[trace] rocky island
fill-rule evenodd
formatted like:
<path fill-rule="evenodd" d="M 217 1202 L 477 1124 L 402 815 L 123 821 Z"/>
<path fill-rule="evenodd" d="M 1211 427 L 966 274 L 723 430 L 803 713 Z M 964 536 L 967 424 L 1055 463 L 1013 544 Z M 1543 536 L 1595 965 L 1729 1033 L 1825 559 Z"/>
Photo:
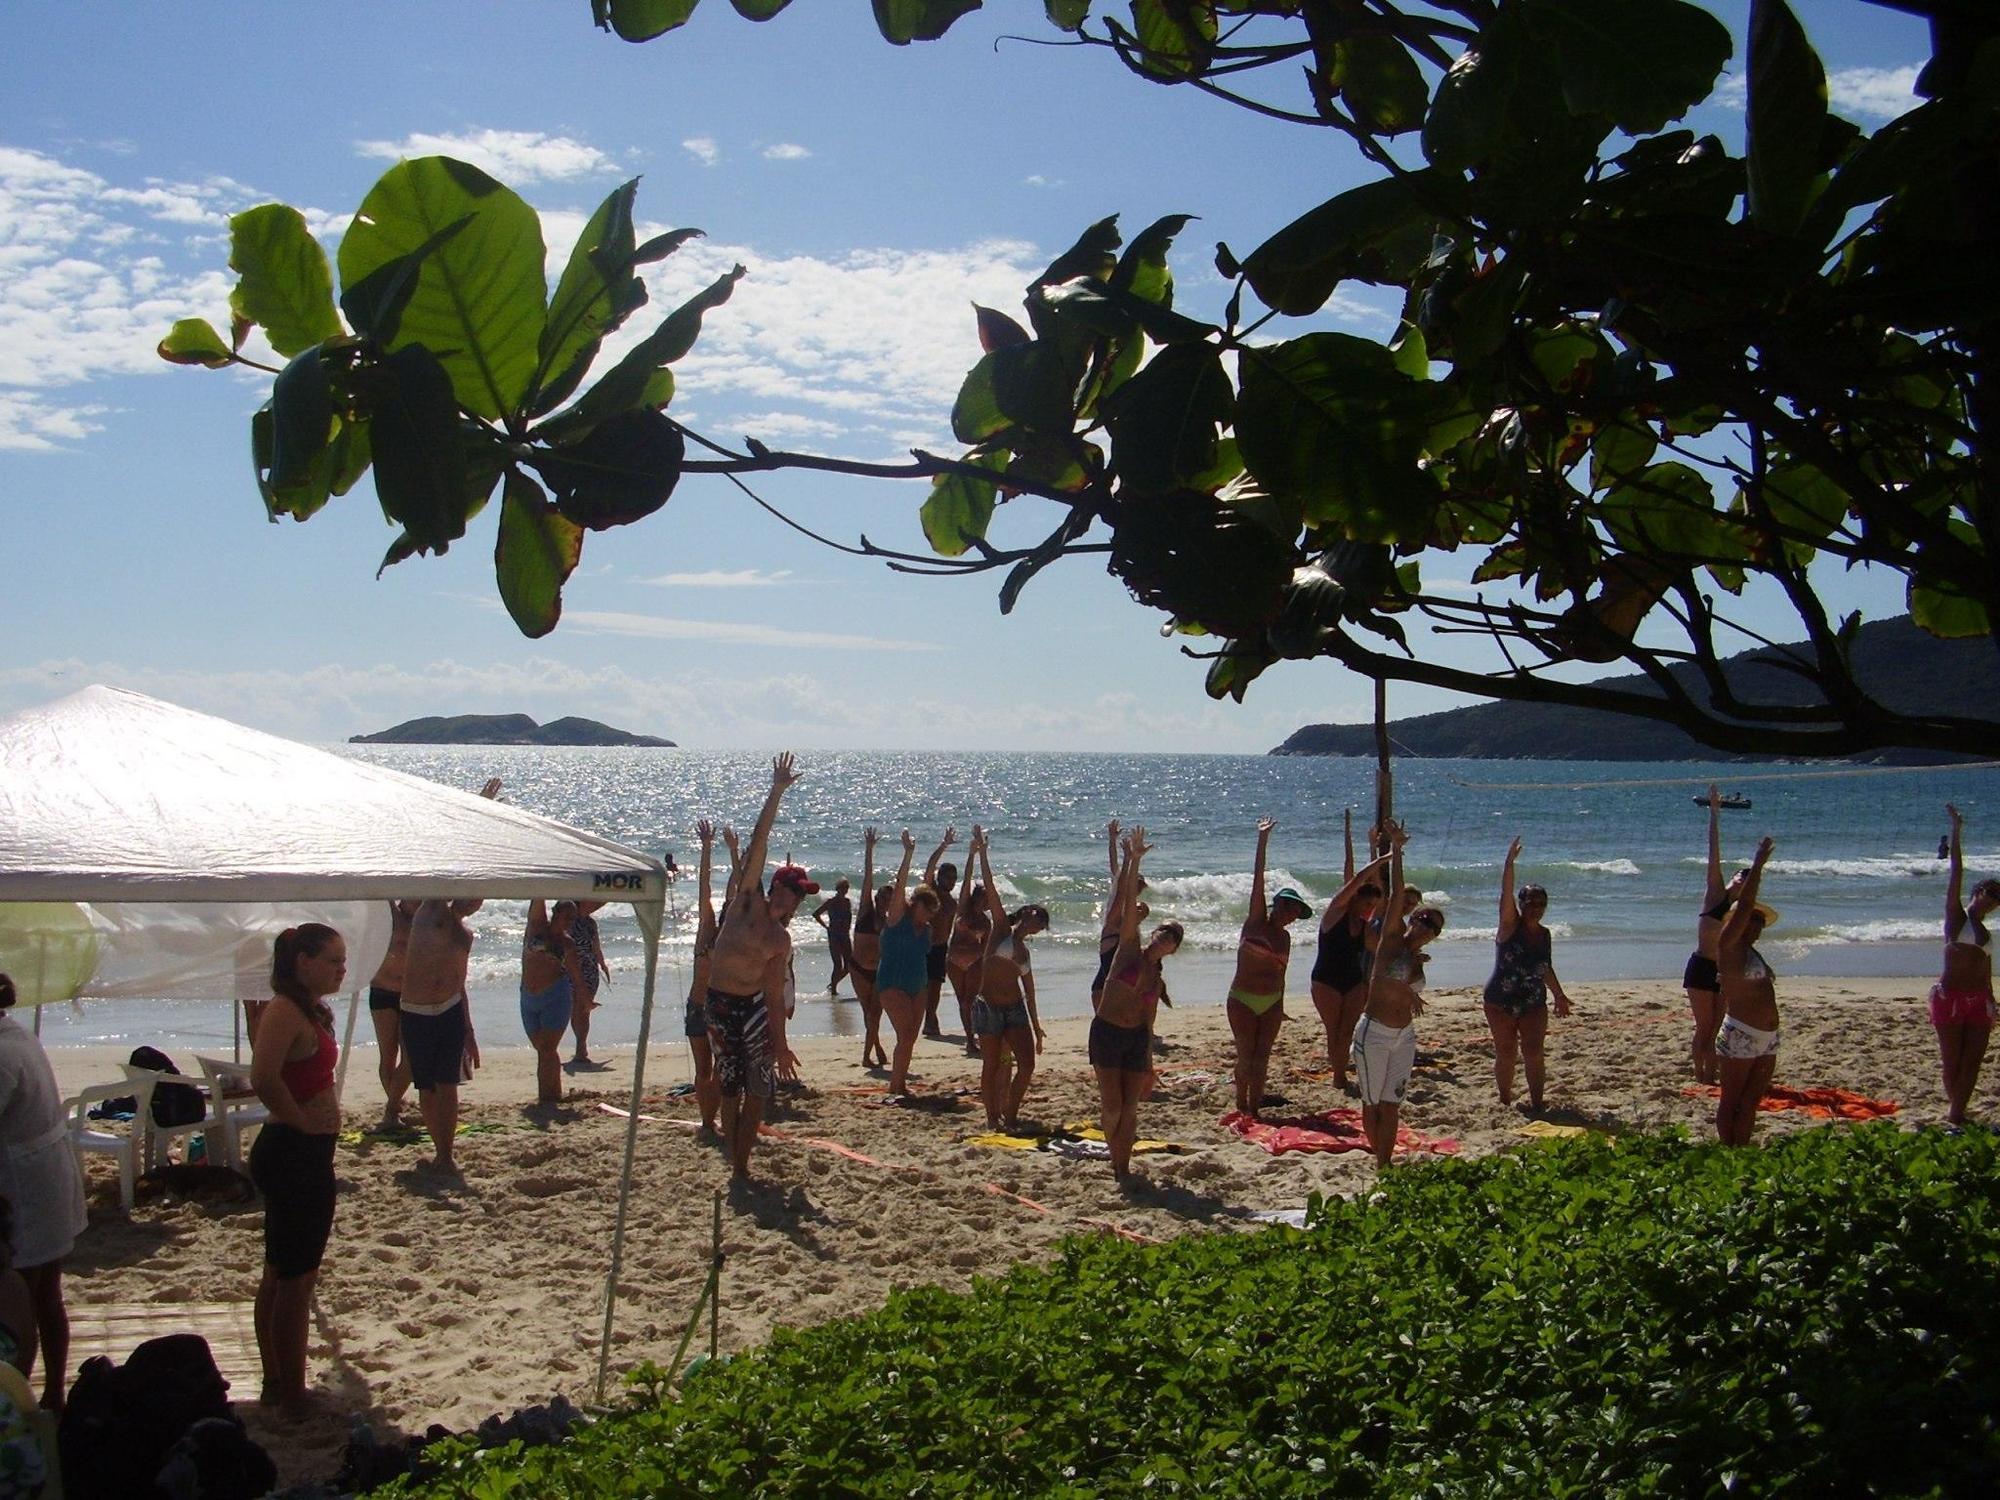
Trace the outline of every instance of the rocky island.
<path fill-rule="evenodd" d="M 563 717 L 543 726 L 524 714 L 468 715 L 418 717 L 377 733 L 350 736 L 352 744 L 507 745 L 674 748 L 675 741 L 631 733 L 582 717 Z"/>

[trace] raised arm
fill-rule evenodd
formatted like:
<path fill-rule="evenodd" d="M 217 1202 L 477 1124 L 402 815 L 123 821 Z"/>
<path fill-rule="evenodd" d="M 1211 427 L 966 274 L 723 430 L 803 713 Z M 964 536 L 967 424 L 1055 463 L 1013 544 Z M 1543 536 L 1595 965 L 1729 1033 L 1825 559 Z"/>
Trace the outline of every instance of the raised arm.
<path fill-rule="evenodd" d="M 1007 915 L 1004 904 L 992 875 L 990 864 L 990 838 L 981 830 L 976 830 L 981 876 L 992 921 L 988 933 L 988 948 L 1008 931 Z"/>
<path fill-rule="evenodd" d="M 935 887 L 937 876 L 937 867 L 945 852 L 956 840 L 955 826 L 948 826 L 940 842 L 927 859 L 924 870 L 924 882 Z"/>
<path fill-rule="evenodd" d="M 739 894 L 761 887 L 762 873 L 779 804 L 785 792 L 799 780 L 792 753 L 786 751 L 773 759 L 771 786 L 754 828 L 749 844 L 738 872 Z"/>
<path fill-rule="evenodd" d="M 1326 903 L 1321 915 L 1319 926 L 1322 932 L 1346 919 L 1347 911 L 1360 889 L 1368 880 L 1372 874 L 1391 862 L 1392 856 L 1386 853 L 1377 856 L 1358 870 L 1352 869 L 1351 856 L 1345 885 Z"/>
<path fill-rule="evenodd" d="M 1708 789 L 1708 841 L 1707 876 L 1703 913 L 1711 911 L 1722 901 L 1725 890 L 1720 853 L 1720 794 L 1716 785 L 1711 784 Z"/>
<path fill-rule="evenodd" d="M 1352 807 L 1347 807 L 1343 813 L 1344 850 L 1343 880 L 1351 883 L 1356 876 L 1355 853 L 1352 824 Z"/>
<path fill-rule="evenodd" d="M 1117 904 L 1116 912 L 1119 928 L 1119 944 L 1121 951 L 1128 946 L 1137 948 L 1140 924 L 1138 894 L 1141 882 L 1140 863 L 1151 847 L 1144 842 L 1145 831 L 1142 825 L 1134 828 L 1126 840 L 1126 856 L 1114 899 Z"/>
<path fill-rule="evenodd" d="M 1514 898 L 1515 874 L 1518 858 L 1522 849 L 1522 840 L 1517 836 L 1511 843 L 1504 860 L 1500 879 L 1496 941 L 1505 942 L 1512 936 L 1518 917 L 1518 909 Z M 1396 881 L 1400 888 L 1400 875 Z"/>
<path fill-rule="evenodd" d="M 907 904 L 906 887 L 915 852 L 915 841 L 910 831 L 906 827 L 901 834 L 903 854 L 898 870 L 885 918 L 891 926 L 903 919 Z"/>
<path fill-rule="evenodd" d="M 717 927 L 712 891 L 712 859 L 715 829 L 711 820 L 704 818 L 697 822 L 695 831 L 699 844 L 698 879 L 698 909 L 697 950 L 705 949 L 713 943 Z"/>
<path fill-rule="evenodd" d="M 1108 821 L 1106 829 L 1110 878 L 1114 893 L 1118 885 L 1121 868 L 1120 834 L 1121 828 L 1118 819 L 1113 818 Z M 1110 924 L 1108 911 L 1106 926 Z"/>
<path fill-rule="evenodd" d="M 860 906 L 862 910 L 871 910 L 875 899 L 874 880 L 874 858 L 878 835 L 877 830 L 871 826 L 864 828 L 864 864 Z"/>
<path fill-rule="evenodd" d="M 1757 904 L 1761 878 L 1774 847 L 1774 841 L 1768 836 L 1760 841 L 1752 864 L 1744 880 L 1736 901 L 1725 918 L 1718 940 L 1718 949 L 1732 951 L 1747 946 L 1749 926 Z"/>
<path fill-rule="evenodd" d="M 1944 936 L 1947 943 L 1955 942 L 1966 921 L 1967 916 L 1962 899 L 1963 865 L 1962 850 L 1962 816 L 1955 805 L 1946 804 L 1950 822 L 1949 871 L 1944 917 Z"/>
<path fill-rule="evenodd" d="M 1265 894 L 1265 880 L 1269 839 L 1276 826 L 1274 819 L 1267 817 L 1260 820 L 1258 826 L 1258 840 L 1253 869 L 1253 878 L 1249 909 L 1246 915 L 1245 929 L 1252 925 L 1261 925 L 1269 918 Z"/>

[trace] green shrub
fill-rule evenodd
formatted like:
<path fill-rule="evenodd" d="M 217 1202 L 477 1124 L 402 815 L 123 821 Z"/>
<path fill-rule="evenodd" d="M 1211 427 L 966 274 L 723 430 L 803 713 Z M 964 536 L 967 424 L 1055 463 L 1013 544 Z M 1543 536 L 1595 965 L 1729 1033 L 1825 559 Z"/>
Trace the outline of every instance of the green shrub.
<path fill-rule="evenodd" d="M 777 1336 L 762 1350 L 697 1371 L 679 1401 L 652 1396 L 557 1447 L 462 1456 L 422 1494 L 465 1497 L 788 1496 L 1206 1493 L 1275 1496 L 1462 1494 L 1993 1493 L 2000 1488 L 2000 1148 L 1983 1131 L 1957 1139 L 1881 1126 L 1801 1132 L 1752 1151 L 1690 1146 L 1681 1136 L 1566 1142 L 1499 1157 L 1401 1167 L 1367 1200 L 1319 1204 L 1311 1230 L 1195 1235 L 1152 1248 L 1101 1238 L 1069 1242 L 1056 1265 L 1021 1269 L 960 1295 L 929 1288 L 893 1295 L 878 1313 Z"/>

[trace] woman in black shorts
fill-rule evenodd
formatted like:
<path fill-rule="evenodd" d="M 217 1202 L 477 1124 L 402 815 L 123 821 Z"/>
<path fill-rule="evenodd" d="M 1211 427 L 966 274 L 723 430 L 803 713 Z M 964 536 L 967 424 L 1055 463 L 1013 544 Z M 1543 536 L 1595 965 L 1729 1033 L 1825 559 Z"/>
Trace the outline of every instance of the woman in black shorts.
<path fill-rule="evenodd" d="M 1163 989 L 1162 963 L 1179 948 L 1183 934 L 1177 923 L 1162 923 L 1141 948 L 1140 862 L 1147 851 L 1143 827 L 1134 828 L 1124 842 L 1124 861 L 1114 888 L 1110 914 L 1117 923 L 1118 943 L 1108 967 L 1089 1034 L 1088 1055 L 1099 1085 L 1101 1128 L 1108 1144 L 1114 1176 L 1122 1181 L 1130 1177 L 1130 1158 L 1137 1131 L 1137 1106 L 1150 1092 L 1154 1078 L 1151 1051 L 1157 1005 Z"/>
<path fill-rule="evenodd" d="M 263 1375 L 261 1402 L 297 1417 L 307 1411 L 306 1364 L 309 1317 L 315 1283 L 333 1222 L 335 1197 L 334 1148 L 342 1121 L 334 1080 L 337 1048 L 327 996 L 339 991 L 345 974 L 345 945 L 337 931 L 317 923 L 285 929 L 274 945 L 271 979 L 273 998 L 264 1011 L 253 1044 L 251 1083 L 272 1117 L 261 1128 L 250 1155 L 251 1175 L 265 1202 L 264 1268 L 253 1311 Z"/>
<path fill-rule="evenodd" d="M 1311 995 L 1327 1036 L 1328 1062 L 1336 1088 L 1347 1089 L 1346 1074 L 1354 1031 L 1367 999 L 1369 962 L 1366 936 L 1383 894 L 1377 875 L 1389 857 L 1386 853 L 1353 873 L 1327 904 L 1320 921 L 1317 953 L 1311 975 Z"/>
<path fill-rule="evenodd" d="M 1697 942 L 1684 970 L 1683 983 L 1693 1016 L 1692 1058 L 1695 1081 L 1706 1084 L 1720 1081 L 1715 1041 L 1723 1017 L 1717 946 L 1724 921 L 1745 877 L 1740 873 L 1725 885 L 1721 869 L 1718 787 L 1711 785 L 1708 791 L 1709 817 L 1707 874 L 1703 902 L 1697 921 Z"/>

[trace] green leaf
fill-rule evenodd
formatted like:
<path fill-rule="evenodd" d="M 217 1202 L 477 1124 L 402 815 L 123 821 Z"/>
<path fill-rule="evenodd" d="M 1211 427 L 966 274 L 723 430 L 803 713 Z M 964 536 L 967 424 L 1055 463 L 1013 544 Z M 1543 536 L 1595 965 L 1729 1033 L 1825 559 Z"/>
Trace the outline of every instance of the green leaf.
<path fill-rule="evenodd" d="M 358 281 L 344 287 L 339 303 L 353 330 L 387 346 L 395 341 L 404 309 L 417 290 L 419 273 L 428 257 L 472 223 L 470 214 L 446 226 L 412 251 L 383 264 Z"/>
<path fill-rule="evenodd" d="M 608 12 L 608 27 L 622 40 L 635 43 L 651 40 L 686 23 L 699 0 L 598 0 L 599 24 L 605 26 Z"/>
<path fill-rule="evenodd" d="M 1173 280 L 1166 256 L 1177 236 L 1195 216 L 1175 213 L 1159 219 L 1135 236 L 1121 257 L 1108 283 L 1112 288 L 1164 307 L 1171 307 L 1173 300 Z"/>
<path fill-rule="evenodd" d="M 1421 330 L 1412 323 L 1406 320 L 1400 323 L 1397 334 L 1388 346 L 1396 368 L 1411 379 L 1428 380 L 1430 376 L 1427 342 Z"/>
<path fill-rule="evenodd" d="M 1817 467 L 1799 460 L 1773 466 L 1763 479 L 1762 501 L 1774 521 L 1817 540 L 1829 537 L 1847 516 L 1851 501 L 1846 491 Z"/>
<path fill-rule="evenodd" d="M 1827 117 L 1827 88 L 1823 66 L 1789 7 L 1780 0 L 1751 0 L 1746 145 L 1749 221 L 1769 234 L 1789 235 L 1799 228 L 1818 188 L 1820 139 Z"/>
<path fill-rule="evenodd" d="M 1433 166 L 1456 172 L 1472 168 L 1499 152 L 1546 134 L 1559 97 L 1550 90 L 1550 63 L 1525 37 L 1518 6 L 1499 9 L 1441 79 L 1431 99 L 1421 136 L 1425 157 Z"/>
<path fill-rule="evenodd" d="M 1033 336 L 1009 315 L 974 303 L 974 309 L 977 329 L 982 350 L 990 352 L 1002 347 L 1030 342 Z"/>
<path fill-rule="evenodd" d="M 1385 346 L 1348 335 L 1322 332 L 1270 347 L 1244 349 L 1239 356 L 1241 388 L 1236 413 L 1236 436 L 1247 466 L 1273 495 L 1297 498 L 1308 523 L 1359 539 L 1378 541 L 1416 540 L 1425 534 L 1438 499 L 1437 484 L 1418 464 L 1427 434 L 1450 394 L 1434 382 L 1413 380 L 1399 370 Z"/>
<path fill-rule="evenodd" d="M 1631 418 L 1622 418 L 1600 429 L 1593 439 L 1590 468 L 1590 483 L 1593 491 L 1601 490 L 1620 479 L 1642 469 L 1650 462 L 1657 447 L 1657 439 L 1649 427 Z"/>
<path fill-rule="evenodd" d="M 1950 584 L 1923 581 L 1936 567 L 1926 567 L 1925 552 L 1937 549 L 1938 543 L 1927 543 L 1919 547 L 1917 567 L 1913 568 L 1906 592 L 1910 613 L 1915 623 L 1930 634 L 1946 639 L 1969 639 L 1990 635 L 1992 622 L 1985 604 Z M 1979 535 L 1970 524 L 1954 517 L 1947 521 L 1947 546 L 1980 554 L 1983 550 Z"/>
<path fill-rule="evenodd" d="M 1685 463 L 1670 461 L 1650 466 L 1621 478 L 1604 498 L 1599 513 L 1609 534 L 1622 549 L 1638 553 L 1704 560 L 1742 561 L 1748 554 L 1736 525 L 1715 509 L 1714 494 L 1705 478 Z"/>
<path fill-rule="evenodd" d="M 1300 317 L 1320 309 L 1343 280 L 1354 279 L 1385 285 L 1406 281 L 1430 255 L 1438 219 L 1433 200 L 1448 200 L 1455 189 L 1448 174 L 1427 167 L 1404 177 L 1383 178 L 1342 193 L 1316 207 L 1270 237 L 1243 261 L 1242 270 L 1259 297 L 1274 310 Z"/>
<path fill-rule="evenodd" d="M 937 554 L 952 557 L 962 555 L 974 542 L 983 540 L 996 506 L 996 487 L 993 481 L 956 472 L 935 476 L 930 494 L 921 508 L 920 521 L 927 540 Z M 1009 457 L 1005 449 L 967 455 L 965 462 L 1000 474 L 1005 468 Z"/>
<path fill-rule="evenodd" d="M 464 533 L 470 504 L 465 488 L 465 458 L 459 425 L 458 403 L 448 370 L 426 347 L 412 343 L 384 357 L 377 366 L 382 385 L 369 421 L 377 495 L 387 519 L 403 527 L 415 552 L 443 552 Z"/>
<path fill-rule="evenodd" d="M 1144 73 L 1167 82 L 1200 76 L 1207 69 L 1214 55 L 1219 30 L 1213 0 L 1131 0 L 1133 35 L 1140 50 L 1139 64 Z"/>
<path fill-rule="evenodd" d="M 566 518 L 589 530 L 603 530 L 637 521 L 663 507 L 678 482 L 686 445 L 677 425 L 656 410 L 640 408 L 617 413 L 601 422 L 576 441 L 557 448 L 538 450 L 526 458 L 553 492 L 556 504 Z"/>
<path fill-rule="evenodd" d="M 1406 47 L 1390 35 L 1356 34 L 1335 43 L 1333 84 L 1360 125 L 1373 132 L 1392 135 L 1420 127 L 1430 100 L 1430 88 L 1418 65 Z"/>
<path fill-rule="evenodd" d="M 1068 384 L 1059 360 L 1046 342 L 1004 346 L 983 357 L 964 380 L 952 413 L 953 435 L 966 444 L 977 444 L 1014 425 L 1042 435 L 1068 435 L 1075 427 Z"/>
<path fill-rule="evenodd" d="M 333 433 L 334 415 L 328 369 L 317 344 L 293 357 L 274 380 L 271 400 L 272 434 L 269 483 L 273 489 L 281 492 L 311 483 Z"/>
<path fill-rule="evenodd" d="M 522 199 L 477 168 L 447 157 L 429 157 L 400 163 L 384 174 L 365 198 L 341 244 L 338 258 L 343 286 L 351 286 L 425 245 L 463 218 L 470 220 L 423 259 L 415 285 L 393 337 L 383 340 L 392 350 L 419 344 L 433 351 L 448 373 L 460 406 L 475 415 L 502 420 L 516 413 L 534 377 L 545 316 L 544 247 L 538 215 Z"/>
<path fill-rule="evenodd" d="M 905 45 L 914 40 L 935 40 L 943 36 L 953 23 L 964 15 L 980 8 L 981 0 L 873 0 L 875 19 L 883 37 L 894 45 Z"/>
<path fill-rule="evenodd" d="M 1111 438 L 1112 464 L 1119 477 L 1121 496 L 1152 494 L 1189 486 L 1215 461 L 1219 428 L 1230 423 L 1235 394 L 1217 351 L 1205 345 L 1170 346 L 1100 404 Z"/>
<path fill-rule="evenodd" d="M 737 13 L 747 19 L 760 22 L 773 18 L 789 4 L 791 0 L 730 0 Z"/>
<path fill-rule="evenodd" d="M 495 570 L 500 596 L 509 613 L 525 636 L 538 639 L 553 630 L 561 614 L 561 589 L 580 560 L 584 531 L 552 505 L 534 480 L 516 470 L 507 471 L 495 553 Z"/>
<path fill-rule="evenodd" d="M 1117 263 L 1116 252 L 1121 242 L 1115 214 L 1099 220 L 1086 229 L 1076 242 L 1054 260 L 1030 288 L 1064 282 L 1080 277 L 1090 277 L 1107 282 L 1115 273 Z"/>
<path fill-rule="evenodd" d="M 281 204 L 267 204 L 241 212 L 230 219 L 231 247 L 229 266 L 241 276 L 229 299 L 234 316 L 262 327 L 273 350 L 288 358 L 344 332 L 334 307 L 332 281 L 325 253 L 297 209 Z"/>
<path fill-rule="evenodd" d="M 1195 320 L 1159 304 L 1093 278 L 1077 278 L 1064 283 L 1041 286 L 1033 292 L 1032 303 L 1078 323 L 1096 335 L 1113 338 L 1128 336 L 1136 326 L 1160 343 L 1202 342 L 1220 332 L 1215 326 Z"/>
<path fill-rule="evenodd" d="M 199 318 L 176 320 L 165 338 L 157 346 L 156 351 L 160 358 L 174 364 L 221 368 L 233 362 L 235 357 L 230 347 L 207 320 Z"/>
<path fill-rule="evenodd" d="M 1275 663 L 1277 656 L 1266 648 L 1233 641 L 1226 645 L 1223 652 L 1212 661 L 1205 678 L 1204 686 L 1208 696 L 1217 700 L 1227 697 L 1240 704 L 1244 701 L 1248 687 L 1264 670 Z"/>
<path fill-rule="evenodd" d="M 1060 29 L 1070 32 L 1076 32 L 1088 17 L 1091 0 L 1045 0 L 1045 12 L 1048 20 Z"/>
<path fill-rule="evenodd" d="M 669 314 L 658 328 L 601 377 L 573 406 L 543 421 L 536 433 L 551 440 L 567 439 L 616 414 L 650 405 L 650 398 L 660 389 L 657 377 L 665 366 L 685 356 L 698 338 L 705 313 L 727 302 L 737 281 L 746 273 L 740 263 Z"/>
<path fill-rule="evenodd" d="M 597 208 L 577 239 L 550 303 L 539 342 L 538 361 L 531 387 L 531 409 L 538 416 L 561 404 L 578 387 L 604 336 L 646 301 L 645 286 L 634 273 L 635 235 L 631 213 L 639 182 L 635 178 L 614 189 Z"/>
<path fill-rule="evenodd" d="M 1733 48 L 1728 31 L 1713 15 L 1683 0 L 1525 0 L 1531 34 L 1554 53 L 1564 101 L 1572 114 L 1604 116 L 1629 135 L 1645 135 L 1659 130 L 1708 97 Z"/>

